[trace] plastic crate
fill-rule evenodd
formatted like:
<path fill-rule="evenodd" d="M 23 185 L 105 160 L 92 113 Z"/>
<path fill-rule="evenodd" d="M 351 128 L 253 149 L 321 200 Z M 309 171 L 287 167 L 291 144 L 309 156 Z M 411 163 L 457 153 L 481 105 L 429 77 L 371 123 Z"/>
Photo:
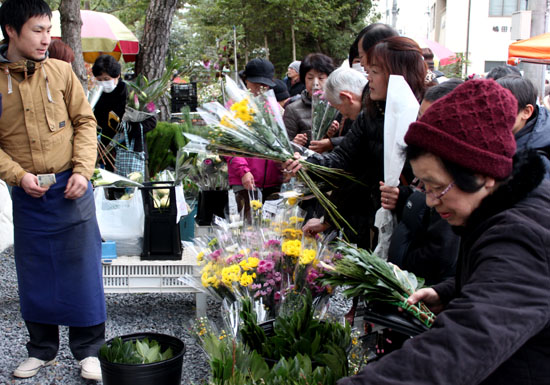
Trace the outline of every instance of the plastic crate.
<path fill-rule="evenodd" d="M 196 82 L 192 82 L 188 83 L 175 83 L 171 85 L 171 100 L 178 99 L 188 99 L 197 98 L 197 86 Z"/>
<path fill-rule="evenodd" d="M 143 262 L 135 264 L 102 264 L 104 289 L 106 293 L 148 293 L 171 292 L 182 292 L 194 293 L 198 290 L 189 286 L 177 279 L 184 275 L 189 274 L 197 274 L 198 268 L 192 265 L 174 264 L 144 264 Z"/>

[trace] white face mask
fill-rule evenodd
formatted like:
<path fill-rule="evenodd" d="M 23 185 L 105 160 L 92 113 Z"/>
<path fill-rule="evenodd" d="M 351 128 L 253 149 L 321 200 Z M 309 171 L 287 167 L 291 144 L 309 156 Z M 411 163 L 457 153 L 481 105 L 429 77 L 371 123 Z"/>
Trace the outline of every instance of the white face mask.
<path fill-rule="evenodd" d="M 116 87 L 117 85 L 115 80 L 113 79 L 114 80 L 102 81 L 98 81 L 97 83 L 103 88 L 103 92 L 107 93 L 111 93 Z"/>

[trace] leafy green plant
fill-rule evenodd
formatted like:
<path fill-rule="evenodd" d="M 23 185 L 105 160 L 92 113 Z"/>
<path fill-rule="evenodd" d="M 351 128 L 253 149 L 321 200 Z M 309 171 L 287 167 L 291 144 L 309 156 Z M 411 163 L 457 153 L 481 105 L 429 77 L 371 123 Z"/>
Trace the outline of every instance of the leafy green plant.
<path fill-rule="evenodd" d="M 155 175 L 159 172 L 165 169 L 170 168 L 174 169 L 176 164 L 176 156 L 179 149 L 186 143 L 182 133 L 182 128 L 180 124 L 167 122 L 158 122 L 155 128 L 146 134 L 146 140 L 149 157 L 148 163 L 149 167 L 150 175 Z"/>
<path fill-rule="evenodd" d="M 298 310 L 287 315 L 281 315 L 274 321 L 273 335 L 268 335 L 256 322 L 256 318 L 249 300 L 244 300 L 242 304 L 241 317 L 243 324 L 240 330 L 241 339 L 249 348 L 256 351 L 269 361 L 276 362 L 283 358 L 288 358 L 302 355 L 310 358 L 313 368 L 321 367 L 328 368 L 332 374 L 338 378 L 346 376 L 348 372 L 347 361 L 347 350 L 351 345 L 351 330 L 349 324 L 345 327 L 338 323 L 319 320 L 314 317 L 314 309 L 312 305 L 312 297 L 310 292 L 306 290 L 306 295 L 301 295 L 302 306 Z"/>
<path fill-rule="evenodd" d="M 145 76 L 141 74 L 133 81 L 128 81 L 127 83 L 131 89 L 128 96 L 128 106 L 139 111 L 145 111 L 151 113 L 157 109 L 155 102 L 156 102 L 163 97 L 170 97 L 170 89 L 172 72 L 172 68 L 167 68 L 167 69 L 160 78 L 150 80 Z"/>
<path fill-rule="evenodd" d="M 335 250 L 342 254 L 343 258 L 335 262 L 334 266 L 325 265 L 325 276 L 319 279 L 322 283 L 333 287 L 342 286 L 347 287 L 342 293 L 348 297 L 354 297 L 363 296 L 367 301 L 390 304 L 403 308 L 429 327 L 433 324 L 435 316 L 422 301 L 417 305 L 411 305 L 407 304 L 407 298 L 424 285 L 424 279 L 417 277 L 412 273 L 402 270 L 397 266 L 383 260 L 377 256 L 365 250 L 354 247 L 344 242 L 340 242 Z"/>
<path fill-rule="evenodd" d="M 99 355 L 101 357 L 112 363 L 131 364 L 147 364 L 166 360 L 173 357 L 173 353 L 170 347 L 163 352 L 161 352 L 161 347 L 156 340 L 150 340 L 147 338 L 127 341 L 123 343 L 122 338 L 118 337 L 113 340 L 111 344 L 105 344 L 100 348 Z"/>

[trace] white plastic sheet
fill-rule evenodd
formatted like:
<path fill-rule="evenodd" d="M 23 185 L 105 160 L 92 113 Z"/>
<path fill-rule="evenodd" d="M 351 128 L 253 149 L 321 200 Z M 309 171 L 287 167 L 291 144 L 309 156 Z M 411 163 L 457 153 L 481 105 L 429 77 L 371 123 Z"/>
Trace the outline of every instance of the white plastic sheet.
<path fill-rule="evenodd" d="M 0 251 L 2 251 L 13 244 L 14 236 L 13 222 L 12 211 L 12 201 L 6 183 L 0 179 Z"/>
<path fill-rule="evenodd" d="M 402 76 L 398 75 L 390 75 L 387 94 L 384 127 L 384 183 L 389 186 L 398 186 L 400 176 L 405 160 L 403 154 L 403 150 L 405 147 L 404 137 L 410 124 L 416 120 L 419 108 L 419 104 L 408 84 Z M 377 212 L 375 218 L 375 225 L 379 230 L 378 245 L 373 253 L 385 260 L 388 258 L 388 251 L 393 231 L 396 224 L 396 220 L 392 212 L 381 207 Z"/>

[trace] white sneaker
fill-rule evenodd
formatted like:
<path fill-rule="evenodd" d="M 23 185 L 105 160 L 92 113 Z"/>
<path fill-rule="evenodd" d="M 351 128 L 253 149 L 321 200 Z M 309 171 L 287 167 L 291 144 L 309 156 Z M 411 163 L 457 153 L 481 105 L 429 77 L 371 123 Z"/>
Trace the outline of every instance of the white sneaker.
<path fill-rule="evenodd" d="M 48 361 L 41 360 L 33 357 L 29 357 L 20 364 L 15 370 L 13 374 L 15 377 L 24 378 L 28 378 L 36 375 L 41 368 L 50 365 L 54 363 L 54 360 Z"/>
<path fill-rule="evenodd" d="M 100 363 L 97 357 L 87 357 L 79 362 L 81 369 L 81 377 L 86 379 L 100 381 L 102 380 L 101 369 Z"/>

